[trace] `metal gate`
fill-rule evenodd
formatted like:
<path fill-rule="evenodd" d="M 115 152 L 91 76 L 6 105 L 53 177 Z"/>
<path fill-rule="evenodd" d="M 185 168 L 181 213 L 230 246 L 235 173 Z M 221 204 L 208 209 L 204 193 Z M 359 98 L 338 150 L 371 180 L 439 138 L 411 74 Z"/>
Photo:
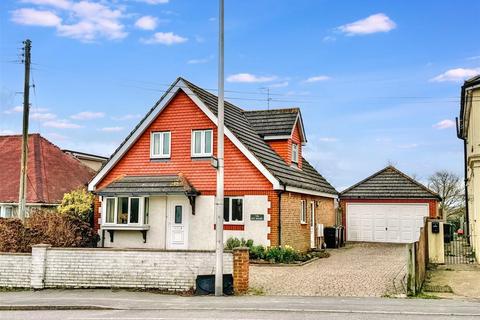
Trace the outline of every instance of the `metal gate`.
<path fill-rule="evenodd" d="M 444 224 L 444 246 L 445 264 L 471 264 L 475 263 L 475 256 L 472 248 L 470 244 L 470 235 L 460 234 L 457 232 L 455 232 L 450 224 Z"/>

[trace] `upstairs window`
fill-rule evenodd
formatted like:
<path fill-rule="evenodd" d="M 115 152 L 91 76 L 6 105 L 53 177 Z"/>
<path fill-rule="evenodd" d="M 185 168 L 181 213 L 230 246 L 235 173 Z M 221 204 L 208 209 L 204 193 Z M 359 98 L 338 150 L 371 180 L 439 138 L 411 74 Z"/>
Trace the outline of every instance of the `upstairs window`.
<path fill-rule="evenodd" d="M 192 147 L 191 145 L 192 153 L 192 157 L 208 157 L 212 156 L 213 152 L 213 130 L 193 130 L 192 133 Z"/>
<path fill-rule="evenodd" d="M 294 143 L 292 143 L 292 157 L 291 161 L 294 163 L 298 164 L 299 152 L 299 148 L 298 144 Z"/>
<path fill-rule="evenodd" d="M 151 150 L 150 154 L 151 158 L 170 158 L 171 154 L 170 150 L 171 148 L 171 132 L 152 132 L 151 137 Z"/>
<path fill-rule="evenodd" d="M 243 221 L 243 198 L 237 197 L 230 197 L 228 198 L 224 198 L 224 219 L 225 223 L 242 223 Z"/>

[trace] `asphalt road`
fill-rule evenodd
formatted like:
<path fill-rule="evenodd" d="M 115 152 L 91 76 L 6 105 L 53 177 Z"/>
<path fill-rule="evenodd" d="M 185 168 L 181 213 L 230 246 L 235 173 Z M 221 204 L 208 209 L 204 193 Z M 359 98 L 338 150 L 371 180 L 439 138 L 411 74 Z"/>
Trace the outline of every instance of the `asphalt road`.
<path fill-rule="evenodd" d="M 404 313 L 390 312 L 386 313 L 378 312 L 360 312 L 353 310 L 347 310 L 343 312 L 323 310 L 309 311 L 279 311 L 257 310 L 253 311 L 225 310 L 190 310 L 82 310 L 60 311 L 8 311 L 0 312 L 0 319 L 11 320 L 15 320 L 19 319 L 26 320 L 75 320 L 86 319 L 111 320 L 122 319 L 127 320 L 155 319 L 159 320 L 168 319 L 243 319 L 247 320 L 266 319 L 282 320 L 287 319 L 363 319 L 369 320 L 384 319 L 394 320 L 399 319 L 434 319 L 438 320 L 449 319 L 480 319 L 480 315 L 442 315 L 434 314 L 430 315 L 421 313 Z"/>
<path fill-rule="evenodd" d="M 277 320 L 290 319 L 445 319 L 480 319 L 480 300 L 467 301 L 440 299 L 373 298 L 337 297 L 266 296 L 237 296 L 229 297 L 164 295 L 155 293 L 118 290 L 84 289 L 82 290 L 53 290 L 0 292 L 0 320 L 44 320 L 58 320 L 97 319 L 101 320 L 120 319 L 138 320 L 145 319 L 273 319 Z"/>

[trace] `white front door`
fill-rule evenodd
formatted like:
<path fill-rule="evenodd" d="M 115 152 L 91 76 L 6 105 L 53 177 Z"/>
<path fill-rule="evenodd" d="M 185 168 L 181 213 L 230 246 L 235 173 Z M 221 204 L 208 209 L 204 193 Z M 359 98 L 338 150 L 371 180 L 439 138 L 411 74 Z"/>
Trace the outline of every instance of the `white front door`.
<path fill-rule="evenodd" d="M 188 204 L 183 201 L 169 201 L 169 210 L 167 232 L 168 232 L 167 247 L 169 249 L 188 249 L 188 227 L 189 209 Z"/>
<path fill-rule="evenodd" d="M 312 201 L 310 204 L 310 210 L 311 214 L 310 219 L 310 232 L 311 248 L 315 248 L 316 247 L 315 238 L 315 202 Z"/>

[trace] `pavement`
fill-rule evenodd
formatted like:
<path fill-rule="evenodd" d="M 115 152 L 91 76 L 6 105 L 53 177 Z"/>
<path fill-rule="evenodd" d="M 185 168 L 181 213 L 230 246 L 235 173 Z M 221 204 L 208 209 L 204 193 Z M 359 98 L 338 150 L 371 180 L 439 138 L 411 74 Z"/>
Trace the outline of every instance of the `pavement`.
<path fill-rule="evenodd" d="M 427 278 L 424 285 L 424 292 L 430 293 L 440 297 L 453 299 L 472 300 L 480 301 L 480 265 L 476 264 L 459 264 L 455 265 L 440 265 L 429 270 L 427 274 Z"/>
<path fill-rule="evenodd" d="M 62 319 L 133 319 L 137 320 L 148 319 L 277 319 L 390 319 L 480 319 L 480 303 L 467 301 L 376 298 L 333 297 L 243 296 L 220 297 L 206 296 L 191 296 L 185 297 L 144 292 L 118 291 L 95 289 L 79 289 L 77 290 L 55 290 L 4 292 L 0 293 L 0 319 L 14 320 L 19 319 L 51 320 Z"/>
<path fill-rule="evenodd" d="M 405 281 L 407 258 L 406 246 L 401 244 L 362 243 L 350 244 L 343 248 L 329 250 L 331 257 L 320 259 L 304 266 L 289 266 L 283 267 L 250 265 L 250 287 L 258 292 L 262 292 L 267 295 L 331 296 L 346 296 L 363 297 L 374 296 L 379 297 L 388 296 L 405 295 Z"/>

